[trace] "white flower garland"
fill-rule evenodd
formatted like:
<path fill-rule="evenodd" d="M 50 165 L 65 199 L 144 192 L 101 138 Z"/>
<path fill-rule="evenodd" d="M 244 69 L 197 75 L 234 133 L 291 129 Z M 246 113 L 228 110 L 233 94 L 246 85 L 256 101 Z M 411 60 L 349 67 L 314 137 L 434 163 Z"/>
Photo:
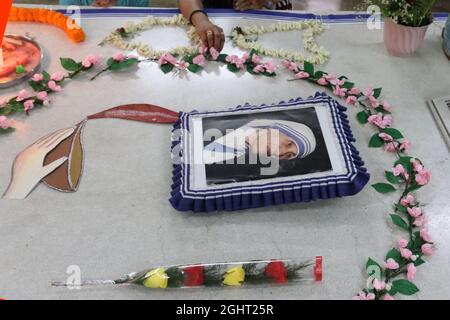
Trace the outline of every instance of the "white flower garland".
<path fill-rule="evenodd" d="M 297 62 L 307 61 L 314 64 L 323 64 L 329 59 L 329 52 L 323 47 L 318 45 L 315 40 L 315 36 L 323 32 L 325 29 L 322 23 L 316 20 L 307 20 L 307 21 L 280 23 L 270 25 L 266 27 L 264 26 L 247 26 L 234 29 L 231 35 L 231 39 L 234 45 L 242 49 L 250 51 L 255 49 L 259 54 L 276 58 L 286 59 Z M 269 33 L 278 32 L 296 31 L 304 31 L 303 36 L 303 47 L 310 53 L 309 55 L 299 52 L 294 52 L 283 49 L 278 49 L 280 50 L 266 48 L 254 41 L 248 41 L 247 36 L 258 36 Z"/>
<path fill-rule="evenodd" d="M 168 52 L 174 55 L 178 55 L 182 56 L 190 54 L 194 54 L 198 52 L 198 49 L 201 44 L 201 40 L 193 26 L 190 27 L 187 32 L 189 40 L 196 45 L 188 46 L 181 46 L 166 50 L 155 50 L 150 45 L 139 42 L 130 42 L 126 40 L 126 37 L 131 37 L 143 31 L 148 30 L 156 26 L 189 26 L 189 21 L 181 15 L 177 15 L 170 18 L 162 18 L 149 16 L 139 23 L 128 23 L 123 29 L 126 36 L 124 39 L 123 34 L 119 29 L 113 32 L 107 37 L 106 37 L 102 43 L 106 42 L 117 48 L 130 51 L 135 50 L 139 53 L 138 54 L 144 57 L 157 60 L 164 54 Z"/>

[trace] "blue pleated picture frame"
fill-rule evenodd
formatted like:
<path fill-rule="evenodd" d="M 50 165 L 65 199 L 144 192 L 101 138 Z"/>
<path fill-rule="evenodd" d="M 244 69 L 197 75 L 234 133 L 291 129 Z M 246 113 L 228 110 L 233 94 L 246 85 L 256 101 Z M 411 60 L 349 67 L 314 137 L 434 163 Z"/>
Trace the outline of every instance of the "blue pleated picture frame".
<path fill-rule="evenodd" d="M 268 105 L 254 105 L 246 104 L 222 111 L 199 112 L 201 111 L 181 112 L 173 128 L 171 150 L 173 165 L 173 181 L 170 202 L 176 210 L 200 212 L 230 211 L 348 196 L 356 195 L 369 181 L 370 176 L 353 142 L 355 142 L 346 113 L 346 108 L 325 93 L 318 92 L 315 96 L 305 99 L 299 98 Z"/>

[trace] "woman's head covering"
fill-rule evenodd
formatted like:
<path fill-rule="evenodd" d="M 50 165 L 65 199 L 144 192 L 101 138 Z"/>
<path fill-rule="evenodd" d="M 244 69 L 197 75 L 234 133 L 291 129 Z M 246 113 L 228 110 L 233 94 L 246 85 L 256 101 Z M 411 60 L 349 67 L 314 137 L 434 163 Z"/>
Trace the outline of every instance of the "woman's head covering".
<path fill-rule="evenodd" d="M 271 129 L 275 129 L 289 137 L 292 141 L 296 144 L 298 152 L 296 156 L 298 158 L 304 158 L 310 154 L 315 150 L 316 146 L 316 140 L 314 135 L 311 129 L 307 126 L 303 124 L 291 121 L 277 120 L 257 120 L 247 123 L 246 127 L 258 128 Z"/>

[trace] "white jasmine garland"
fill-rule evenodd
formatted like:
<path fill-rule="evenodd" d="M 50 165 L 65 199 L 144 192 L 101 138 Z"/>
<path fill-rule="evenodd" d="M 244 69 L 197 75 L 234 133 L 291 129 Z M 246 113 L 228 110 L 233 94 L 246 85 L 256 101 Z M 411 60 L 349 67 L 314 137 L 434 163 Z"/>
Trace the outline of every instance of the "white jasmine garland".
<path fill-rule="evenodd" d="M 165 53 L 170 52 L 172 55 L 181 56 L 198 53 L 198 49 L 201 45 L 201 40 L 193 26 L 189 26 L 189 21 L 181 15 L 177 15 L 170 18 L 162 18 L 149 16 L 139 23 L 128 23 L 123 29 L 128 38 L 150 29 L 156 26 L 171 26 L 190 27 L 187 31 L 188 37 L 193 45 L 191 46 L 181 46 L 166 50 L 155 50 L 148 44 L 137 42 L 131 42 L 126 39 L 119 30 L 116 30 L 106 37 L 102 43 L 106 42 L 117 48 L 130 51 L 136 50 L 138 54 L 144 57 L 156 60 L 160 58 Z"/>
<path fill-rule="evenodd" d="M 239 28 L 243 31 L 233 30 L 230 37 L 234 45 L 244 50 L 255 50 L 258 54 L 272 57 L 286 59 L 297 62 L 307 61 L 314 64 L 323 64 L 329 59 L 329 52 L 323 47 L 318 45 L 315 40 L 315 36 L 322 33 L 325 29 L 321 22 L 316 20 L 305 20 L 307 21 L 293 22 L 281 22 L 267 26 L 248 26 Z M 266 48 L 256 42 L 247 41 L 245 37 L 252 36 L 258 36 L 269 33 L 278 32 L 286 32 L 289 31 L 303 31 L 303 45 L 308 54 L 300 52 L 294 52 L 283 49 L 278 50 Z"/>

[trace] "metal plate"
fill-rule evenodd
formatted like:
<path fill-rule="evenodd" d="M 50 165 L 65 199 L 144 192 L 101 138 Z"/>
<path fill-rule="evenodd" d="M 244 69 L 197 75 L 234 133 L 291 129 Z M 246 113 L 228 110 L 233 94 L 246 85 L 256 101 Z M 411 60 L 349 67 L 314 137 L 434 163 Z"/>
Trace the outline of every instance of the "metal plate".
<path fill-rule="evenodd" d="M 39 53 L 39 60 L 36 66 L 29 70 L 21 74 L 12 74 L 14 76 L 0 77 L 0 89 L 5 88 L 11 87 L 27 80 L 40 69 L 43 58 L 43 50 L 39 44 L 29 37 L 15 34 L 8 34 L 3 37 L 5 38 L 9 38 L 20 41 L 27 42 L 37 48 Z"/>

